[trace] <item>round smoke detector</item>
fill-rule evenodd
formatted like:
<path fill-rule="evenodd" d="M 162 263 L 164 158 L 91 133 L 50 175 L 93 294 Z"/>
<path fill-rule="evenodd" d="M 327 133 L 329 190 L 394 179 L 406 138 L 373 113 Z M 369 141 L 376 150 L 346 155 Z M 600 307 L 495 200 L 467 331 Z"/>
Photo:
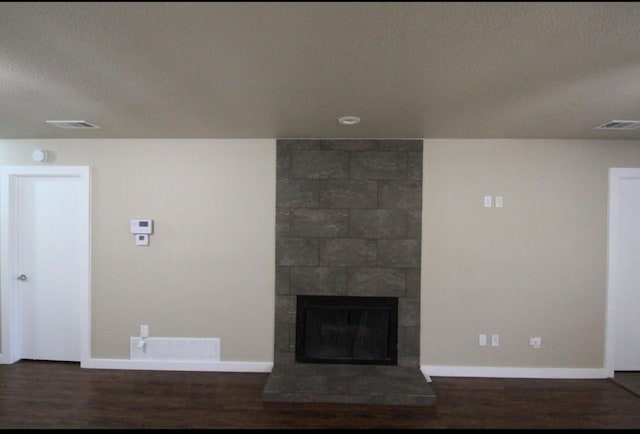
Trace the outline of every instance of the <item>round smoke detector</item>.
<path fill-rule="evenodd" d="M 45 162 L 47 159 L 47 152 L 43 150 L 37 149 L 32 153 L 32 157 L 33 161 L 38 162 Z"/>

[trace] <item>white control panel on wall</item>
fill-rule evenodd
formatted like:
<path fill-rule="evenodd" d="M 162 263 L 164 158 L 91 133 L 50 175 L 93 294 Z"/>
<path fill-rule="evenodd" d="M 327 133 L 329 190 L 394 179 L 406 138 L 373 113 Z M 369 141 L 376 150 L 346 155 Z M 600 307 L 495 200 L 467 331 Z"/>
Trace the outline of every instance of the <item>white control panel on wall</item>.
<path fill-rule="evenodd" d="M 138 246 L 149 246 L 149 235 L 153 233 L 153 220 L 149 219 L 132 219 L 130 222 L 130 229 L 131 233 L 135 235 L 135 244 Z"/>
<path fill-rule="evenodd" d="M 132 219 L 130 223 L 131 231 L 132 234 L 153 234 L 153 220 L 149 219 Z"/>

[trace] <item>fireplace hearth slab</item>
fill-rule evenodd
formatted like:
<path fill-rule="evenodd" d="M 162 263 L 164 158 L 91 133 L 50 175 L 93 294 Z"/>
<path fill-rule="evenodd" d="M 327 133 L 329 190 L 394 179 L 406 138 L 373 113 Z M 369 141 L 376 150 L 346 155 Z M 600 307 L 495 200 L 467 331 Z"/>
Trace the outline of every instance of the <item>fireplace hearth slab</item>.
<path fill-rule="evenodd" d="M 436 405 L 436 394 L 418 368 L 413 367 L 324 364 L 297 364 L 276 366 L 269 376 L 263 392 L 264 402 L 337 403 L 429 406 Z"/>

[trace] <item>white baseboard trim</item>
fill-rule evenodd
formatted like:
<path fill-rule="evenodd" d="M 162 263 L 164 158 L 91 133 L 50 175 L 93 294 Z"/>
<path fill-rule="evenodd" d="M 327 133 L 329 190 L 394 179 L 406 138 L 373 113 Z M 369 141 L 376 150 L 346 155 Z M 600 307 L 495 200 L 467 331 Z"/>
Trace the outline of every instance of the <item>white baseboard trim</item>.
<path fill-rule="evenodd" d="M 81 368 L 98 369 L 148 370 L 175 371 L 191 371 L 214 372 L 251 372 L 268 373 L 272 371 L 273 366 L 273 362 L 219 362 L 197 361 L 189 361 L 181 360 L 177 361 L 165 360 L 141 360 L 119 359 L 92 359 L 81 361 Z"/>
<path fill-rule="evenodd" d="M 608 368 L 595 368 L 591 369 L 577 368 L 531 368 L 509 367 L 483 367 L 459 366 L 422 365 L 420 369 L 423 374 L 426 378 L 439 376 L 448 377 L 475 377 L 498 378 L 524 378 L 547 379 L 605 379 L 610 377 Z"/>

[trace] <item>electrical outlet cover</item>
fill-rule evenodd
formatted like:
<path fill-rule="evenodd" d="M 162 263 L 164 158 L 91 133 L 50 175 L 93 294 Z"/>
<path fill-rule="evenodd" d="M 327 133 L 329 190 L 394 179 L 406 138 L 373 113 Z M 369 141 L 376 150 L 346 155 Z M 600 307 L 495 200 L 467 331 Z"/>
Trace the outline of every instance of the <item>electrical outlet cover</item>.
<path fill-rule="evenodd" d="M 529 345 L 535 348 L 540 348 L 541 346 L 541 337 L 531 337 L 529 340 Z"/>

